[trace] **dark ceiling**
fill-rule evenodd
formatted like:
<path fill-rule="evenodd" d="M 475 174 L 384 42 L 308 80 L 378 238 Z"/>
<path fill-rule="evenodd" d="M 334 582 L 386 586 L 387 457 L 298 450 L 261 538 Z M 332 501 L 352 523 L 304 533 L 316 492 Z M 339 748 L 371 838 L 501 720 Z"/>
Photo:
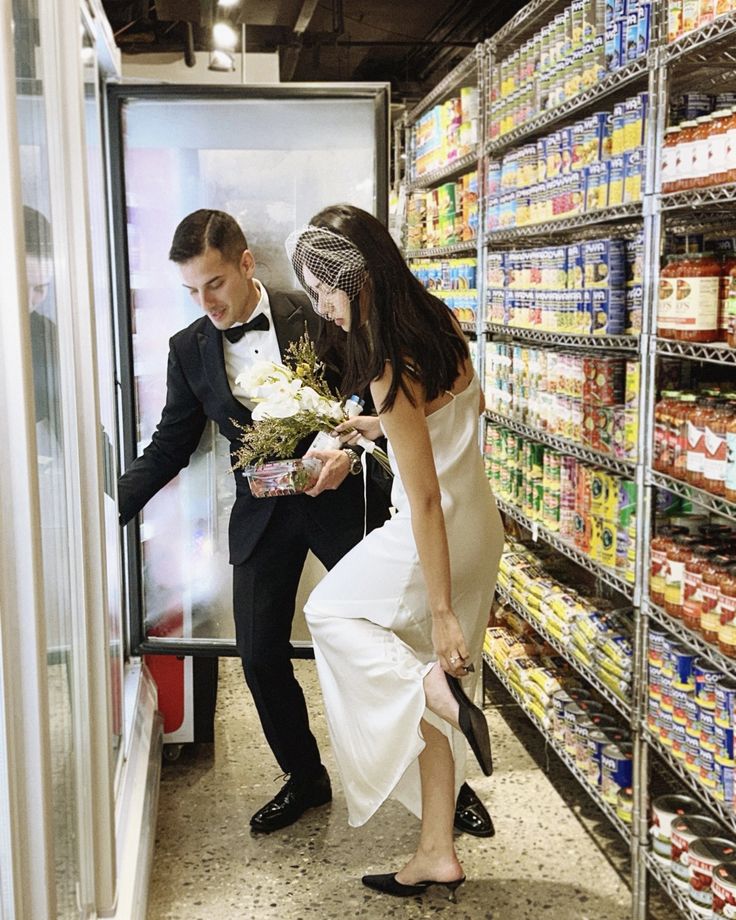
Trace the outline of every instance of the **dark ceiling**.
<path fill-rule="evenodd" d="M 211 30 L 215 21 L 226 20 L 239 30 L 245 25 L 246 53 L 278 51 L 281 81 L 285 82 L 342 81 L 390 81 L 396 98 L 408 101 L 420 98 L 477 44 L 491 35 L 524 4 L 523 0 L 340 0 L 242 0 L 230 9 L 223 9 L 216 0 L 102 0 L 119 47 L 124 54 L 205 51 L 212 50 Z"/>

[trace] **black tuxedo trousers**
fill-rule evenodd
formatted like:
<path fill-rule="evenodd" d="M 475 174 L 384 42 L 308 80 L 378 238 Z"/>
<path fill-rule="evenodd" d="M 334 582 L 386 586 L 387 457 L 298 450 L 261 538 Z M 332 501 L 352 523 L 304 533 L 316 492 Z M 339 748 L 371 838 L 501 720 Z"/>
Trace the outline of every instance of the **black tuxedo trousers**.
<path fill-rule="evenodd" d="M 365 509 L 362 477 L 349 476 L 339 488 L 314 498 L 302 495 L 263 499 L 253 498 L 243 474 L 235 473 L 236 495 L 229 526 L 230 561 L 233 565 L 233 601 L 237 647 L 266 737 L 283 772 L 308 777 L 320 764 L 318 748 L 309 727 L 306 704 L 291 663 L 290 635 L 297 589 L 306 554 L 310 548 L 328 569 L 363 536 Z M 138 513 L 148 500 L 187 465 L 200 440 L 207 421 L 212 419 L 231 444 L 231 453 L 238 447 L 239 425 L 251 425 L 250 411 L 231 394 L 225 369 L 222 335 L 205 315 L 171 338 L 168 363 L 166 404 L 150 444 L 118 480 L 120 520 L 123 525 Z M 290 342 L 297 340 L 307 330 L 316 340 L 319 321 L 303 293 L 269 292 L 271 313 L 282 357 Z M 387 517 L 386 501 L 377 494 L 375 502 L 369 500 L 368 528 L 377 525 Z"/>

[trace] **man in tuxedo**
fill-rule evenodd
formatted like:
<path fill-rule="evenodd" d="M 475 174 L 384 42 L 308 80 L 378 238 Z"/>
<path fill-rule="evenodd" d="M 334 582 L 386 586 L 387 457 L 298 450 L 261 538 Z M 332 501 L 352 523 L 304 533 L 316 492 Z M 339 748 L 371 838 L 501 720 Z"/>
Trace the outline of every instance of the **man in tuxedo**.
<path fill-rule="evenodd" d="M 331 785 L 310 727 L 303 693 L 292 670 L 290 636 L 298 583 L 308 549 L 329 569 L 363 537 L 364 520 L 368 529 L 378 526 L 388 515 L 386 500 L 368 501 L 366 516 L 360 458 L 351 448 L 326 453 L 317 497 L 302 495 L 255 499 L 241 473 L 235 473 L 236 494 L 229 525 L 230 562 L 233 566 L 233 604 L 237 647 L 266 739 L 288 780 L 276 796 L 250 818 L 253 832 L 269 832 L 292 824 L 308 809 L 331 801 Z M 269 290 L 255 278 L 255 261 L 240 226 L 229 214 L 203 208 L 185 217 L 176 229 L 168 257 L 179 267 L 183 284 L 205 315 L 171 338 L 168 362 L 166 403 L 151 443 L 120 478 L 118 492 L 121 523 L 125 524 L 189 462 L 208 420 L 213 420 L 230 443 L 232 456 L 238 445 L 241 425 L 250 425 L 253 405 L 234 382 L 239 373 L 257 360 L 280 362 L 289 344 L 308 332 L 314 341 L 321 341 L 321 322 L 303 293 Z"/>

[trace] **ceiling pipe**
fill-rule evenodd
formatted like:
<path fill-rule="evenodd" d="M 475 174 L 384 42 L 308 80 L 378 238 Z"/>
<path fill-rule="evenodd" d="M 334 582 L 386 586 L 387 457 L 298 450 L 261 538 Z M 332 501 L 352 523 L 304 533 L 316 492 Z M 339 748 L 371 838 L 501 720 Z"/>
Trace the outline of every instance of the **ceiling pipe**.
<path fill-rule="evenodd" d="M 286 47 L 280 57 L 280 74 L 282 82 L 288 82 L 292 80 L 298 64 L 302 48 L 303 37 L 311 22 L 318 5 L 319 0 L 303 0 L 293 31 L 296 41 L 295 43 Z"/>
<path fill-rule="evenodd" d="M 186 36 L 184 54 L 184 60 L 187 67 L 192 68 L 196 66 L 196 56 L 194 46 L 193 28 L 192 23 L 188 21 L 186 24 Z"/>

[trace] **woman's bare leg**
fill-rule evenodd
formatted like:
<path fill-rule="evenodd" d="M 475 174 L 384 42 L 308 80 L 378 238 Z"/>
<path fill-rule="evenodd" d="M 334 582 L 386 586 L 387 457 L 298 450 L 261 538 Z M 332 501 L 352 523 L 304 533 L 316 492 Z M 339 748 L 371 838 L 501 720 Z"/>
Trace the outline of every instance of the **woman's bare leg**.
<path fill-rule="evenodd" d="M 455 728 L 459 728 L 458 721 L 459 706 L 448 685 L 445 673 L 439 663 L 436 661 L 424 678 L 424 688 L 427 708 L 435 714 L 449 723 Z"/>
<path fill-rule="evenodd" d="M 455 852 L 453 832 L 455 810 L 454 761 L 447 737 L 426 721 L 422 720 L 421 729 L 426 745 L 419 757 L 422 797 L 422 817 L 420 839 L 416 853 L 397 874 L 397 880 L 404 884 L 415 884 L 422 881 L 454 881 L 464 874 Z"/>

